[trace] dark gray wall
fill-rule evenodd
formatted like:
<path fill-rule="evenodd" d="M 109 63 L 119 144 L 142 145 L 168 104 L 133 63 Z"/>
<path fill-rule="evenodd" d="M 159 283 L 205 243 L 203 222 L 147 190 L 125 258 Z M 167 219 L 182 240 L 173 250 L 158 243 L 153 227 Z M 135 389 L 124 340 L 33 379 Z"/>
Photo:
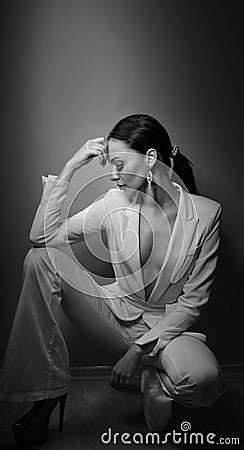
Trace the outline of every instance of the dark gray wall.
<path fill-rule="evenodd" d="M 137 112 L 144 112 L 154 115 L 164 123 L 173 140 L 194 163 L 196 176 L 201 192 L 223 204 L 222 242 L 220 259 L 211 301 L 201 324 L 209 336 L 209 343 L 216 353 L 221 362 L 241 362 L 243 302 L 242 276 L 243 248 L 242 154 L 243 150 L 241 97 L 243 75 L 241 71 L 241 2 L 154 0 L 86 0 L 30 0 L 16 1 L 2 1 L 1 22 L 2 46 L 1 66 L 2 76 L 2 121 L 1 156 L 2 162 L 1 241 L 2 249 L 1 316 L 1 356 L 4 351 L 21 287 L 23 258 L 29 248 L 28 233 L 41 193 L 40 174 L 59 173 L 64 163 L 86 139 L 107 134 L 115 122 L 125 115 Z M 64 327 L 70 351 L 72 365 L 109 364 L 114 357 L 112 352 L 98 348 L 67 322 Z M 93 162 L 87 170 L 76 174 L 70 192 L 78 181 L 86 182 L 102 172 Z"/>

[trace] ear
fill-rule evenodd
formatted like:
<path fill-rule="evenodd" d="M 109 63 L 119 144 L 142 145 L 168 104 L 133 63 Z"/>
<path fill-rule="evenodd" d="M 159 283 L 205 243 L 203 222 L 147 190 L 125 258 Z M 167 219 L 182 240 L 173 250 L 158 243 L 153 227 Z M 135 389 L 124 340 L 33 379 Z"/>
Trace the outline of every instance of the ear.
<path fill-rule="evenodd" d="M 146 154 L 146 158 L 147 164 L 149 168 L 149 169 L 153 169 L 152 168 L 156 162 L 157 160 L 157 151 L 155 149 L 151 148 L 147 150 Z"/>

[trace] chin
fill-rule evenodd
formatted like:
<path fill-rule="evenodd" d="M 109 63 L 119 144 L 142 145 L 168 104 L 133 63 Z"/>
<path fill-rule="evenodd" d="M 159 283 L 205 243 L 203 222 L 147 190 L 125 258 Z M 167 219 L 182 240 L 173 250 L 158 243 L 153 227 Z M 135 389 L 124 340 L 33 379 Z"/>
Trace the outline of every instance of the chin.
<path fill-rule="evenodd" d="M 126 186 L 125 190 L 124 188 L 123 191 L 127 197 L 131 197 L 137 193 L 138 191 L 138 189 L 134 188 L 133 188 Z"/>

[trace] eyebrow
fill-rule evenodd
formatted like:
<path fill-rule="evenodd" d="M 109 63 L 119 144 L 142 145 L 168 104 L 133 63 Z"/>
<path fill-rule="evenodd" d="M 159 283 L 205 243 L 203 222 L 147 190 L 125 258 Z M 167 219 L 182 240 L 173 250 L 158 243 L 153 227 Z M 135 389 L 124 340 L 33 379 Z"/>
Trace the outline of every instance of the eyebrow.
<path fill-rule="evenodd" d="M 110 163 L 116 159 L 120 159 L 120 160 L 123 158 L 116 156 L 111 159 L 108 158 L 109 163 Z"/>

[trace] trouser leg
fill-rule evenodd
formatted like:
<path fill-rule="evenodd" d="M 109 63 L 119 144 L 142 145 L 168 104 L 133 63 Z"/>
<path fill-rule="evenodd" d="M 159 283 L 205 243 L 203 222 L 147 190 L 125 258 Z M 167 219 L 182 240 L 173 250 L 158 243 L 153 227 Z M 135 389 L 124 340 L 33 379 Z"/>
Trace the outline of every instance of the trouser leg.
<path fill-rule="evenodd" d="M 84 298 L 92 300 L 94 288 L 90 278 L 66 255 L 58 249 L 48 249 L 48 253 L 45 248 L 33 248 L 27 253 L 24 263 L 24 279 L 21 293 L 5 356 L 0 386 L 0 398 L 7 401 L 20 402 L 28 402 L 58 396 L 68 391 L 70 384 L 69 361 L 67 347 L 59 327 L 61 302 L 63 300 L 71 305 L 79 305 L 79 315 L 84 316 L 82 306 L 85 306 Z M 109 312 L 99 298 L 91 309 L 94 313 L 94 317 L 90 316 L 90 324 L 92 328 L 93 318 L 102 314 L 101 323 L 110 322 L 107 327 L 112 329 L 117 324 L 113 316 L 109 317 Z M 118 323 L 118 329 L 114 331 L 118 341 L 122 340 L 126 349 L 125 342 L 121 336 Z M 75 290 L 77 295 L 72 297 L 71 292 Z"/>
<path fill-rule="evenodd" d="M 162 369 L 159 373 L 166 392 L 177 402 L 190 407 L 200 407 L 212 405 L 223 393 L 225 389 L 225 383 L 221 369 L 215 356 L 205 343 L 200 340 L 190 336 L 182 335 L 172 340 L 158 355 L 157 362 Z"/>
<path fill-rule="evenodd" d="M 16 402 L 28 402 L 43 399 L 47 397 L 55 397 L 68 391 L 70 382 L 68 354 L 66 344 L 58 326 L 61 289 L 59 281 L 48 259 L 46 249 L 30 249 L 25 258 L 23 268 L 23 284 L 5 355 L 0 388 L 0 396 L 5 400 Z"/>
<path fill-rule="evenodd" d="M 160 431 L 164 430 L 171 416 L 173 401 L 188 407 L 196 407 L 209 406 L 215 402 L 223 393 L 225 388 L 222 372 L 214 355 L 208 347 L 201 341 L 193 337 L 181 335 L 175 338 L 162 350 L 153 358 L 147 358 L 147 365 L 143 370 L 142 385 L 144 412 L 148 428 L 152 430 Z"/>

